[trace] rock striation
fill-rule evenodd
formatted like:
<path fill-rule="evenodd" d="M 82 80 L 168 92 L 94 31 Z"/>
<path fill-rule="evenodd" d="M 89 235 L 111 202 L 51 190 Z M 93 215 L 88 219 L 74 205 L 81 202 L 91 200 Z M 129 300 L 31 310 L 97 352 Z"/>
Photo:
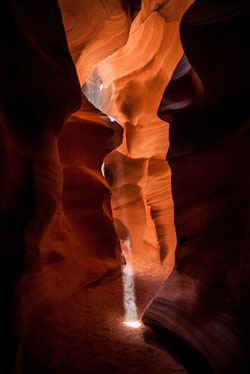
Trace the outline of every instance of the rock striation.
<path fill-rule="evenodd" d="M 118 124 L 112 124 L 108 117 L 96 110 L 83 96 L 74 64 L 68 47 L 60 9 L 56 1 L 34 1 L 31 5 L 27 0 L 9 2 L 3 5 L 1 13 L 3 20 L 1 24 L 1 46 L 4 56 L 1 61 L 1 93 L 0 116 L 1 168 L 0 201 L 1 295 L 2 301 L 1 320 L 4 321 L 3 338 L 5 342 L 4 365 L 12 373 L 19 341 L 24 338 L 30 323 L 54 300 L 63 300 L 81 287 L 96 280 L 108 272 L 120 272 L 120 246 L 115 234 L 109 200 L 110 190 L 101 174 L 100 168 L 105 155 L 121 143 L 122 130 Z M 19 348 L 19 367 L 21 367 L 21 348 Z M 78 112 L 65 124 L 69 116 L 78 110 Z M 8 28 L 8 36 L 5 30 L 6 24 Z"/>
<path fill-rule="evenodd" d="M 121 221 L 127 230 L 127 241 L 123 247 L 125 252 L 128 241 L 134 256 L 144 256 L 143 242 L 145 237 L 157 236 L 159 259 L 168 268 L 172 266 L 176 239 L 173 218 L 173 205 L 171 193 L 171 174 L 166 158 L 166 153 L 169 144 L 168 135 L 168 125 L 157 117 L 157 111 L 162 95 L 183 52 L 179 36 L 179 24 L 182 16 L 192 1 L 182 1 L 178 3 L 174 1 L 165 2 L 143 1 L 141 5 L 141 9 L 131 26 L 127 44 L 98 64 L 97 71 L 102 82 L 103 86 L 101 93 L 102 104 L 101 109 L 110 116 L 118 120 L 124 129 L 124 137 L 122 145 L 114 152 L 106 157 L 105 164 L 109 174 L 112 174 L 112 208 L 116 223 Z M 120 226 L 116 224 L 118 235 L 124 235 L 120 231 Z M 154 232 L 148 225 L 153 222 L 155 228 Z"/>
<path fill-rule="evenodd" d="M 249 125 L 250 114 L 247 99 L 249 95 L 249 66 L 247 62 L 246 47 L 249 41 L 247 30 L 249 19 L 249 8 L 244 1 L 236 4 L 224 2 L 223 6 L 211 1 L 197 1 L 186 12 L 181 23 L 181 39 L 185 54 L 191 66 L 189 71 L 173 80 L 166 89 L 158 112 L 160 117 L 171 121 L 170 130 L 170 147 L 167 157 L 172 173 L 172 187 L 177 237 L 176 260 L 174 271 L 144 313 L 143 320 L 145 324 L 158 326 L 165 331 L 164 341 L 178 339 L 179 344 L 182 340 L 187 345 L 178 353 L 183 356 L 193 346 L 191 372 L 231 373 L 248 372 L 249 328 L 249 272 L 249 197 L 247 192 L 249 188 Z M 199 360 L 201 367 L 195 367 L 194 361 L 198 362 L 198 351 L 207 360 Z M 183 100 L 189 95 L 189 103 Z"/>
<path fill-rule="evenodd" d="M 25 360 L 23 349 L 30 327 L 45 310 L 48 316 L 51 304 L 56 311 L 64 300 L 99 281 L 104 276 L 109 278 L 120 273 L 121 262 L 121 246 L 126 257 L 142 261 L 147 255 L 148 244 L 152 247 L 167 275 L 173 267 L 171 275 L 145 311 L 142 318 L 144 324 L 157 329 L 164 345 L 170 350 L 176 346 L 177 354 L 185 363 L 189 372 L 223 374 L 246 373 L 250 370 L 247 361 L 250 331 L 249 320 L 249 176 L 249 63 L 247 52 L 249 41 L 249 1 L 181 0 L 92 0 L 42 0 L 13 0 L 2 5 L 1 40 L 0 154 L 1 158 L 0 209 L 1 291 L 4 351 L 3 355 L 10 372 L 24 373 L 29 364 Z"/>

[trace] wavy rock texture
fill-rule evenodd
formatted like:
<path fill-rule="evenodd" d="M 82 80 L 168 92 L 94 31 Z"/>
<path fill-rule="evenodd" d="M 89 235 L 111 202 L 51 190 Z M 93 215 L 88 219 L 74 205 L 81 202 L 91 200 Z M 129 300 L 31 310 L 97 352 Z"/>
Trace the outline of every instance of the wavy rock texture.
<path fill-rule="evenodd" d="M 76 66 L 79 78 L 81 84 L 83 84 L 97 63 L 113 53 L 127 42 L 129 30 L 131 22 L 131 17 L 127 15 L 121 1 L 113 0 L 94 0 L 90 2 L 87 0 L 75 0 L 71 1 L 63 0 L 59 0 L 63 21 L 71 55 Z M 124 0 L 124 5 L 127 3 Z"/>
<path fill-rule="evenodd" d="M 58 139 L 58 146 L 63 178 L 63 190 L 59 205 L 49 226 L 43 235 L 40 244 L 40 256 L 30 270 L 24 274 L 17 288 L 17 300 L 15 308 L 19 310 L 19 316 L 22 340 L 25 341 L 29 326 L 52 306 L 56 308 L 61 303 L 72 295 L 80 292 L 83 288 L 98 280 L 104 275 L 108 278 L 120 274 L 120 245 L 114 229 L 110 203 L 110 189 L 101 173 L 101 165 L 106 154 L 121 143 L 122 137 L 122 129 L 118 124 L 114 125 L 107 116 L 101 113 L 83 97 L 80 109 L 69 118 Z M 22 364 L 22 344 L 19 349 L 17 365 L 19 372 L 27 370 L 26 366 Z"/>
<path fill-rule="evenodd" d="M 101 92 L 102 102 L 101 109 L 119 121 L 124 128 L 124 140 L 122 145 L 104 160 L 109 177 L 111 174 L 112 207 L 118 235 L 123 241 L 123 249 L 127 252 L 127 242 L 134 256 L 144 256 L 143 239 L 148 238 L 152 243 L 156 232 L 160 259 L 169 270 L 173 264 L 173 256 L 176 243 L 175 229 L 173 222 L 173 206 L 171 194 L 170 170 L 165 158 L 168 147 L 168 125 L 157 117 L 157 111 L 162 95 L 175 67 L 183 53 L 179 37 L 179 23 L 182 16 L 192 1 L 166 2 L 142 1 L 140 11 L 132 24 L 126 45 L 97 65 L 97 71 L 104 87 Z M 121 221 L 126 232 L 125 238 L 121 230 Z"/>
<path fill-rule="evenodd" d="M 115 148 L 121 144 L 123 132 L 119 124 L 111 122 L 108 117 L 103 114 L 87 101 L 83 95 L 82 104 L 80 110 L 73 115 L 68 121 L 60 136 L 58 141 L 60 157 L 63 168 L 63 176 L 64 182 L 63 187 L 62 204 L 65 217 L 71 225 L 76 238 L 92 252 L 96 252 L 97 257 L 105 259 L 115 259 L 116 257 L 114 250 L 118 243 L 113 227 L 110 223 L 112 220 L 112 215 L 110 207 L 110 189 L 101 173 L 101 169 L 104 157 Z M 87 229 L 83 233 L 83 227 Z"/>
<path fill-rule="evenodd" d="M 1 48 L 2 52 L 1 65 L 1 93 L 0 116 L 1 138 L 1 192 L 0 196 L 1 224 L 0 244 L 1 252 L 1 305 L 2 336 L 4 343 L 2 366 L 11 372 L 16 346 L 10 335 L 10 310 L 13 303 L 13 296 L 15 283 L 25 264 L 31 265 L 39 255 L 39 249 L 40 241 L 59 204 L 62 187 L 62 175 L 58 155 L 56 140 L 58 134 L 69 114 L 77 109 L 80 104 L 81 96 L 80 88 L 75 70 L 68 50 L 59 8 L 56 1 L 35 2 L 31 4 L 25 1 L 13 1 L 3 4 L 1 11 Z M 46 28 L 41 26 L 46 18 Z"/>
<path fill-rule="evenodd" d="M 2 352 L 12 374 L 17 352 L 16 373 L 83 373 L 93 369 L 111 374 L 123 369 L 114 355 L 107 361 L 105 347 L 111 347 L 125 362 L 123 349 L 115 346 L 121 328 L 124 292 L 121 277 L 115 280 L 103 307 L 103 291 L 108 293 L 109 286 L 98 283 L 100 278 L 111 279 L 121 271 L 120 245 L 114 229 L 110 203 L 111 190 L 115 228 L 127 259 L 133 256 L 139 265 L 149 248 L 147 261 L 151 261 L 152 249 L 163 265 L 166 275 L 173 266 L 177 232 L 176 264 L 170 277 L 143 314 L 144 324 L 161 328 L 162 344 L 172 351 L 177 342 L 177 353 L 189 372 L 227 374 L 248 373 L 246 358 L 249 345 L 249 242 L 247 230 L 249 178 L 246 172 L 249 158 L 249 110 L 246 99 L 249 95 L 249 65 L 246 52 L 249 18 L 249 2 L 198 0 L 189 8 L 193 0 L 168 1 L 144 0 L 79 0 L 39 1 L 13 0 L 1 6 L 1 91 L 0 112 L 1 174 L 0 195 L 1 284 L 3 335 L 6 349 Z M 147 354 L 143 369 L 159 373 L 172 368 L 185 372 L 182 366 L 172 362 L 163 351 L 149 351 L 139 331 L 136 342 L 140 350 L 139 361 Z M 157 289 L 162 277 L 153 270 L 149 277 L 149 288 L 145 286 L 145 273 L 138 271 L 136 280 L 140 287 L 139 298 L 143 301 Z M 90 361 L 81 353 L 88 340 L 82 340 L 81 332 L 91 336 L 98 346 Z M 128 371 L 141 372 L 137 357 L 133 354 L 133 364 L 124 363 Z M 91 326 L 78 326 L 93 321 L 96 329 L 103 323 L 100 335 L 93 333 Z M 127 351 L 131 352 L 135 336 L 128 333 Z M 110 344 L 99 344 L 105 340 L 105 322 L 108 326 Z M 83 90 L 100 110 L 95 108 L 80 91 L 83 84 Z M 114 313 L 108 313 L 115 299 Z M 96 317 L 93 305 L 97 299 Z M 101 166 L 107 180 L 101 175 Z M 156 362 L 160 354 L 160 367 Z M 121 347 L 125 342 L 118 339 Z"/>
<path fill-rule="evenodd" d="M 1 235 L 1 293 L 3 308 L 0 315 L 4 322 L 3 339 L 6 343 L 3 356 L 7 371 L 12 372 L 17 345 L 16 339 L 24 339 L 30 323 L 52 303 L 60 302 L 80 288 L 96 280 L 106 273 L 120 271 L 120 251 L 113 225 L 109 199 L 110 190 L 101 174 L 100 169 L 104 156 L 121 143 L 122 130 L 118 124 L 114 125 L 109 119 L 94 108 L 82 95 L 75 68 L 69 52 L 59 7 L 56 1 L 36 1 L 31 4 L 23 0 L 4 4 L 1 13 L 3 18 L 1 34 L 1 46 L 4 56 L 1 61 L 1 98 L 0 115 L 1 137 Z M 15 305 L 14 314 L 15 326 L 10 326 L 11 312 L 13 301 Z M 19 349 L 18 370 L 22 370 L 22 344 Z M 81 106 L 80 110 L 64 125 L 70 114 Z M 14 338 L 10 332 L 18 330 L 19 337 Z M 7 23 L 9 32 L 8 36 L 4 28 Z M 83 146 L 87 138 L 90 145 Z"/>
<path fill-rule="evenodd" d="M 172 173 L 172 188 L 175 207 L 175 222 L 177 234 L 176 265 L 173 272 L 163 288 L 144 313 L 143 320 L 145 324 L 159 326 L 165 330 L 164 342 L 176 339 L 179 355 L 188 352 L 194 364 L 189 365 L 191 372 L 226 373 L 248 372 L 249 332 L 249 324 L 248 317 L 250 309 L 249 296 L 249 236 L 249 176 L 247 172 L 249 168 L 249 125 L 250 115 L 247 100 L 249 96 L 249 68 L 246 47 L 249 43 L 248 25 L 249 21 L 249 3 L 241 2 L 236 4 L 225 2 L 221 5 L 211 1 L 197 1 L 189 8 L 181 22 L 181 38 L 185 54 L 192 67 L 188 69 L 188 63 L 183 60 L 184 65 L 179 66 L 164 94 L 159 110 L 159 116 L 172 122 L 170 128 L 170 148 L 167 156 Z M 181 341 L 187 344 L 182 346 Z"/>

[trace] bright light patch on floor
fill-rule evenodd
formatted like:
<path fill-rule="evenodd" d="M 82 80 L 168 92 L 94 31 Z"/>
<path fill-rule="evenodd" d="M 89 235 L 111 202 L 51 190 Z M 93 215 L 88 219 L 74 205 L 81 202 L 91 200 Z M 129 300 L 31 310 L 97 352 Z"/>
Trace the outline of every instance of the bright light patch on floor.
<path fill-rule="evenodd" d="M 126 321 L 122 323 L 128 326 L 128 327 L 137 328 L 141 327 L 141 323 L 138 321 Z"/>
<path fill-rule="evenodd" d="M 131 263 L 130 264 L 131 258 L 131 243 L 129 238 L 127 238 L 124 243 L 127 248 L 127 254 L 126 258 L 127 264 L 122 266 L 123 293 L 124 312 L 125 320 L 124 324 L 130 327 L 137 328 L 141 326 L 140 322 L 137 319 L 137 311 L 135 295 L 134 276 L 133 269 Z"/>

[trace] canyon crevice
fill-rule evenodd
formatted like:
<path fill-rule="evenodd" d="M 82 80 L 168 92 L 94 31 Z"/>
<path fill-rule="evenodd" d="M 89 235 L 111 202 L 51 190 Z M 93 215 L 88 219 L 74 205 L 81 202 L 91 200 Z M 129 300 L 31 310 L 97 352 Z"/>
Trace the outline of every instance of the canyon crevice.
<path fill-rule="evenodd" d="M 13 0 L 2 5 L 1 40 L 2 55 L 1 64 L 0 137 L 1 158 L 0 213 L 1 284 L 3 336 L 2 363 L 5 373 L 26 374 L 171 373 L 175 372 L 229 374 L 246 373 L 250 370 L 248 361 L 250 329 L 249 322 L 250 303 L 249 250 L 249 61 L 247 53 L 249 42 L 249 1 L 179 0 L 93 0 L 36 0 L 31 3 L 26 0 Z M 129 330 L 123 322 L 143 323 L 137 330 Z"/>

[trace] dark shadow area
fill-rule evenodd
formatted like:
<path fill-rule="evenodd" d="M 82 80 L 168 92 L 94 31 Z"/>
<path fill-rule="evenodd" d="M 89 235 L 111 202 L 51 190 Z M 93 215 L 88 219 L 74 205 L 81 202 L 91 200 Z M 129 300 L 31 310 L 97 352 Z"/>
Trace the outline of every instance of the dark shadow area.
<path fill-rule="evenodd" d="M 192 357 L 193 352 L 174 336 L 168 332 L 168 327 L 173 332 L 178 331 L 180 337 L 205 355 L 216 373 L 222 374 L 249 373 L 249 366 L 247 356 L 249 352 L 249 316 L 250 306 L 249 291 L 250 287 L 249 268 L 250 261 L 249 250 L 249 139 L 250 114 L 249 110 L 250 84 L 250 69 L 248 53 L 250 12 L 249 1 L 234 1 L 196 0 L 181 19 L 180 32 L 185 57 L 180 61 L 164 94 L 157 115 L 163 120 L 170 122 L 169 138 L 170 144 L 167 156 L 172 175 L 172 189 L 177 237 L 176 262 L 171 282 L 167 281 L 164 296 L 154 298 L 156 307 L 151 305 L 146 312 L 150 324 L 165 326 L 167 332 L 156 333 L 159 340 L 175 342 L 179 349 L 189 352 L 188 356 Z M 197 359 L 201 368 L 197 373 L 203 373 L 207 367 Z M 172 297 L 171 292 L 176 294 L 181 293 L 181 297 Z M 191 361 L 196 360 L 195 354 Z"/>
<path fill-rule="evenodd" d="M 164 349 L 173 356 L 174 359 L 182 364 L 189 374 L 213 374 L 212 368 L 208 361 L 200 352 L 196 350 L 182 339 L 176 335 L 169 331 L 161 329 L 160 327 L 154 326 L 153 328 L 147 327 L 144 333 L 144 339 L 147 344 L 157 347 L 160 347 Z"/>

